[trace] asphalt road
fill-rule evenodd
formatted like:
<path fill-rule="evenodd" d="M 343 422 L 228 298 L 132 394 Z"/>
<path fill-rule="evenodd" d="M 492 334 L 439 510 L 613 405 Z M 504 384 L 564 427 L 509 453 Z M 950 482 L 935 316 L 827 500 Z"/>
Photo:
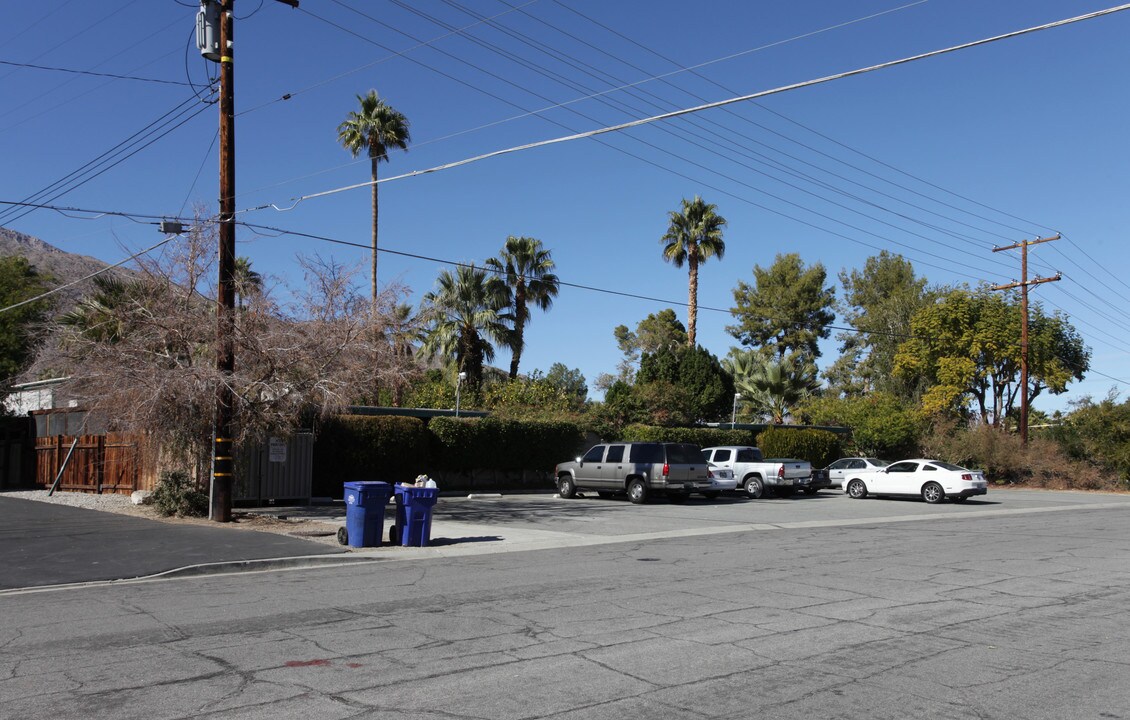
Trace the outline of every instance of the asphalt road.
<path fill-rule="evenodd" d="M 435 520 L 497 528 L 499 538 L 518 525 L 534 539 L 562 538 L 560 549 L 497 552 L 490 542 L 472 543 L 474 554 L 297 570 L 155 580 L 0 594 L 0 715 L 16 718 L 492 718 L 665 718 L 1130 718 L 1130 622 L 1130 497 L 1068 493 L 994 492 L 987 503 L 931 506 L 918 502 L 847 499 L 841 496 L 680 506 L 529 497 L 490 503 L 442 502 Z"/>

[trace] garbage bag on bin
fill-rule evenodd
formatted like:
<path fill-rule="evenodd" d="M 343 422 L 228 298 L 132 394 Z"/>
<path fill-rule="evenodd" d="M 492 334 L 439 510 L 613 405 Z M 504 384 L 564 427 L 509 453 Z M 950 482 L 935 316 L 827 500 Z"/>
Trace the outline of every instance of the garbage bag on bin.
<path fill-rule="evenodd" d="M 392 488 L 387 482 L 367 481 L 354 481 L 344 483 L 344 496 L 346 507 L 346 533 L 348 545 L 352 547 L 375 547 L 380 545 L 383 537 L 384 509 L 392 493 Z"/>

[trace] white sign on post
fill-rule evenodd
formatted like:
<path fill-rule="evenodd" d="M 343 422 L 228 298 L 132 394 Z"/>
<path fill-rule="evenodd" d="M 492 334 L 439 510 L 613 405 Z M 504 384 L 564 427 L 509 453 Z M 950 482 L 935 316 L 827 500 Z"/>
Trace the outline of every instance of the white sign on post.
<path fill-rule="evenodd" d="M 269 437 L 269 462 L 274 463 L 285 463 L 287 458 L 287 445 L 284 440 L 276 437 Z"/>

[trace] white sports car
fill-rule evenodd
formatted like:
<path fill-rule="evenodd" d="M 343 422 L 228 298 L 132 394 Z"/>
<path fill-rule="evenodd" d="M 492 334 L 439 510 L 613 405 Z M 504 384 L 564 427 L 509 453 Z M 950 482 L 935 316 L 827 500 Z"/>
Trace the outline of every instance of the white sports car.
<path fill-rule="evenodd" d="M 911 459 L 898 462 L 877 470 L 849 472 L 843 476 L 842 488 L 851 498 L 860 499 L 869 495 L 884 496 L 920 496 L 928 503 L 939 503 L 948 497 L 957 502 L 962 502 L 971 496 L 987 494 L 987 484 L 982 472 L 969 469 L 937 460 L 923 459 Z"/>

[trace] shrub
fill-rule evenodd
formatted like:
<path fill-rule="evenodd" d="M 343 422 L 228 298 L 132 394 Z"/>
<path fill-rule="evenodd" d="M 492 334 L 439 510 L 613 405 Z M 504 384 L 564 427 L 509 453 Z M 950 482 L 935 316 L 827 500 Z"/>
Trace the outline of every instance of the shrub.
<path fill-rule="evenodd" d="M 162 471 L 152 497 L 152 504 L 162 516 L 192 517 L 202 517 L 208 514 L 209 498 L 185 470 Z"/>
<path fill-rule="evenodd" d="M 557 463 L 574 456 L 584 437 L 581 427 L 576 423 L 564 421 L 557 422 L 502 420 L 494 418 L 464 418 L 436 417 L 427 426 L 432 438 L 431 466 L 429 472 L 437 469 L 465 473 L 478 470 L 521 471 L 530 470 L 544 472 L 553 468 Z"/>
<path fill-rule="evenodd" d="M 617 439 L 626 442 L 675 442 L 696 444 L 701 447 L 710 447 L 720 445 L 749 445 L 754 440 L 749 430 L 684 427 L 665 427 L 637 424 L 625 426 Z"/>
<path fill-rule="evenodd" d="M 935 423 L 923 439 L 923 456 L 929 457 L 984 471 L 988 480 L 1000 484 L 1018 484 L 1051 489 L 1118 489 L 1120 484 L 1117 477 L 1104 473 L 1092 463 L 1073 460 L 1053 441 L 1043 438 L 1031 438 L 1027 448 L 1023 445 L 1018 435 L 985 425 L 978 425 L 971 428 L 960 427 L 950 421 L 941 421 Z"/>
<path fill-rule="evenodd" d="M 842 446 L 840 437 L 835 433 L 825 430 L 801 429 L 768 428 L 758 436 L 758 444 L 764 456 L 768 458 L 794 458 L 808 461 L 814 467 L 821 468 L 842 456 Z"/>
<path fill-rule="evenodd" d="M 418 418 L 398 416 L 339 415 L 328 420 L 319 427 L 314 447 L 313 494 L 320 496 L 341 497 L 345 481 L 374 480 L 392 483 L 409 481 L 425 470 L 428 448 L 428 437 L 423 421 Z"/>
<path fill-rule="evenodd" d="M 873 393 L 863 397 L 840 398 L 827 396 L 809 399 L 799 412 L 814 425 L 834 426 L 838 425 L 850 427 L 852 434 L 845 447 L 849 454 L 894 459 L 914 455 L 922 428 L 918 413 L 906 403 L 890 393 Z"/>

